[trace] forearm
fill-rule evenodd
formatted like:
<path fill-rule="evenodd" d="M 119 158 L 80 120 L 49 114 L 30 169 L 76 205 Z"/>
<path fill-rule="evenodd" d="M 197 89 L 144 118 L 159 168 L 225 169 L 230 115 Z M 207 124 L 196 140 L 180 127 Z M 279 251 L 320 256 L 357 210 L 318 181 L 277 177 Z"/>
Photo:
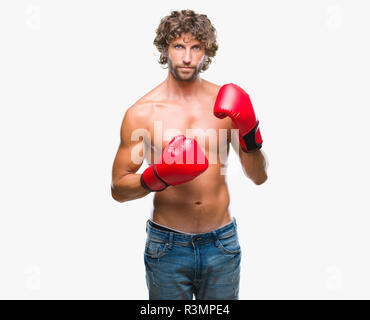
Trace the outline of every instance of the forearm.
<path fill-rule="evenodd" d="M 119 202 L 123 202 L 137 199 L 145 196 L 150 193 L 150 192 L 143 188 L 140 182 L 140 178 L 141 174 L 130 173 L 122 177 L 116 182 L 112 183 L 111 190 L 112 196 L 115 200 Z"/>
<path fill-rule="evenodd" d="M 255 184 L 259 185 L 263 183 L 267 180 L 267 174 L 268 162 L 266 154 L 261 150 L 253 151 L 255 152 L 246 153 L 240 150 L 241 154 L 240 158 L 243 169 L 246 176 L 250 178 Z"/>

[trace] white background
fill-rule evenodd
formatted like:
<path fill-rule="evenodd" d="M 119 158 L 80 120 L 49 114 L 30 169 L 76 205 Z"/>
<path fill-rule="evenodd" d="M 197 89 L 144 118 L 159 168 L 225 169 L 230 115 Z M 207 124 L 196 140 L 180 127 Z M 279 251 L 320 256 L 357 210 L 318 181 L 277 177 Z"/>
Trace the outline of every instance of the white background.
<path fill-rule="evenodd" d="M 229 153 L 228 182 L 231 195 L 231 213 L 237 220 L 243 253 L 240 289 L 240 299 L 339 299 L 370 298 L 369 215 L 369 84 L 370 80 L 369 45 L 369 1 L 296 1 L 209 1 L 89 1 L 85 0 L 39 1 L 3 0 L 0 4 L 0 128 L 1 150 L 0 183 L 0 297 L 27 299 L 147 299 L 143 253 L 146 234 L 145 225 L 152 207 L 152 195 L 127 203 L 117 203 L 110 196 L 111 169 L 119 141 L 119 130 L 125 110 L 164 79 L 168 73 L 156 62 L 159 56 L 152 42 L 160 19 L 175 9 L 191 9 L 207 15 L 217 30 L 219 49 L 214 60 L 202 78 L 218 84 L 232 82 L 242 86 L 250 95 L 261 124 L 265 152 L 270 162 L 268 182 L 260 186 L 255 185 L 243 175 L 241 166 L 234 152 Z"/>

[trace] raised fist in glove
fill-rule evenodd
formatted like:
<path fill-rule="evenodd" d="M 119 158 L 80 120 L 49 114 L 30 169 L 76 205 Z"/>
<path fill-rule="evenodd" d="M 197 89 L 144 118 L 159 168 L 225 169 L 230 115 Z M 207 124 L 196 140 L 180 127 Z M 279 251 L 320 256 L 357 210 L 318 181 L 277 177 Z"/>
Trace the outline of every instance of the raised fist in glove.
<path fill-rule="evenodd" d="M 200 147 L 194 138 L 187 138 L 183 135 L 179 135 L 174 137 L 165 148 L 159 160 L 154 164 L 149 167 L 142 173 L 140 181 L 143 187 L 149 191 L 161 191 L 167 188 L 168 185 L 175 186 L 187 182 L 195 178 L 202 173 L 208 168 L 208 160 Z"/>
<path fill-rule="evenodd" d="M 234 84 L 225 84 L 220 89 L 218 93 L 214 107 L 214 115 L 221 119 L 228 116 L 232 119 L 233 128 L 239 129 L 239 139 L 243 152 L 249 152 L 257 150 L 262 147 L 262 139 L 259 127 L 258 128 L 259 122 L 256 117 L 253 107 L 248 94 L 240 87 Z"/>

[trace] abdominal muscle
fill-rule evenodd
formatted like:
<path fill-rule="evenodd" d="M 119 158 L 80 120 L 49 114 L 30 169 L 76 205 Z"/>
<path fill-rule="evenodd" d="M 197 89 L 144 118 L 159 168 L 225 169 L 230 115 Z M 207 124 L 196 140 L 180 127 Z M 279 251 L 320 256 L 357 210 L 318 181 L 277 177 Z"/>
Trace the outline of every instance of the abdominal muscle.
<path fill-rule="evenodd" d="M 184 184 L 169 187 L 163 191 L 155 194 L 153 202 L 154 207 L 152 220 L 156 223 L 169 228 L 188 233 L 205 233 L 219 228 L 231 222 L 232 220 L 228 209 L 230 200 L 227 186 L 224 177 L 218 173 L 218 168 L 207 168 L 209 169 L 193 180 Z"/>

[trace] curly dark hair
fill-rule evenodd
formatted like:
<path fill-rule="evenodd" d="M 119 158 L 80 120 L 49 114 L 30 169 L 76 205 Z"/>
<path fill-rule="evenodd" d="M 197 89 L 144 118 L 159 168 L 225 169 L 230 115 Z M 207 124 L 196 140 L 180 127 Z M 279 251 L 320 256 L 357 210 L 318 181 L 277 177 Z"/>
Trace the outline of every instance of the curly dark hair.
<path fill-rule="evenodd" d="M 195 39 L 201 42 L 205 47 L 205 61 L 201 71 L 205 71 L 209 66 L 218 49 L 218 45 L 216 41 L 216 30 L 211 23 L 206 14 L 198 14 L 191 10 L 182 10 L 180 11 L 172 11 L 170 15 L 162 18 L 158 27 L 156 30 L 156 36 L 153 43 L 157 48 L 160 53 L 160 58 L 158 62 L 163 65 L 167 63 L 167 51 L 170 43 L 174 40 L 182 35 L 182 33 L 191 33 Z"/>

